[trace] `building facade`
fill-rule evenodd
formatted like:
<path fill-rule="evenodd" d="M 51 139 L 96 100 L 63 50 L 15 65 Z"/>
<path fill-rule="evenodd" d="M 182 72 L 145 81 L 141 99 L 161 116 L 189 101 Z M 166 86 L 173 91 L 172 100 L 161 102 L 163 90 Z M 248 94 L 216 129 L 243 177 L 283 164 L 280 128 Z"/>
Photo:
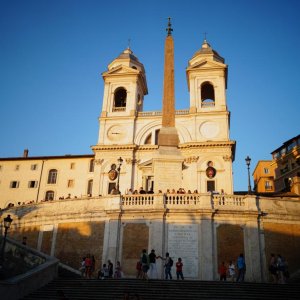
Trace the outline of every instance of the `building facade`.
<path fill-rule="evenodd" d="M 271 153 L 273 158 L 273 165 L 275 172 L 275 191 L 290 191 L 300 195 L 300 135 L 292 138 L 283 143 L 283 145 L 278 148 Z"/>
<path fill-rule="evenodd" d="M 109 194 L 119 179 L 121 194 L 126 193 L 129 189 L 137 190 L 142 186 L 144 190 L 158 192 L 155 182 L 153 159 L 158 150 L 158 137 L 162 124 L 162 111 L 143 111 L 144 96 L 148 93 L 145 70 L 131 49 L 127 49 L 108 65 L 108 70 L 103 73 L 104 85 L 104 91 L 102 108 L 99 119 L 99 135 L 97 145 L 92 147 L 94 155 L 76 155 L 56 157 L 31 157 L 27 154 L 19 158 L 0 158 L 0 184 L 2 192 L 0 196 L 0 207 L 6 207 L 9 203 L 16 204 L 25 202 L 57 199 L 61 197 L 89 195 L 96 196 Z M 167 187 L 176 190 L 180 188 L 201 193 L 209 191 L 223 191 L 229 194 L 233 194 L 233 185 L 232 164 L 235 154 L 235 141 L 230 140 L 230 114 L 226 104 L 227 66 L 222 58 L 205 40 L 202 46 L 189 61 L 186 72 L 190 94 L 189 108 L 175 111 L 175 125 L 179 138 L 179 144 L 178 148 L 182 157 L 182 167 L 175 186 Z M 119 156 L 124 160 L 121 169 L 119 178 L 108 176 L 109 171 L 117 165 Z M 56 175 L 55 181 L 48 178 Z"/>
<path fill-rule="evenodd" d="M 254 186 L 254 190 L 259 193 L 272 193 L 275 191 L 274 184 L 274 165 L 273 165 L 271 160 L 267 161 L 268 160 L 259 160 L 253 172 Z"/>
<path fill-rule="evenodd" d="M 174 121 L 179 141 L 171 140 L 172 148 L 168 144 L 168 137 L 174 137 L 174 131 L 162 123 L 162 112 L 143 112 L 143 105 L 147 91 L 146 75 L 144 68 L 131 49 L 127 49 L 108 66 L 108 70 L 103 73 L 104 85 L 103 105 L 99 119 L 100 125 L 98 143 L 92 147 L 94 155 L 50 157 L 29 157 L 27 151 L 22 158 L 0 158 L 1 205 L 6 208 L 0 211 L 2 219 L 9 213 L 13 220 L 9 235 L 20 241 L 26 236 L 28 245 L 58 258 L 64 263 L 77 269 L 83 256 L 89 253 L 96 257 L 96 269 L 109 259 L 115 263 L 120 260 L 126 277 L 134 277 L 136 272 L 135 266 L 143 249 L 155 249 L 157 254 L 164 257 L 167 251 L 175 261 L 179 257 L 183 259 L 185 277 L 191 279 L 218 280 L 218 268 L 222 261 L 235 261 L 241 252 L 245 255 L 247 268 L 246 280 L 256 282 L 269 281 L 268 262 L 271 253 L 280 253 L 289 261 L 291 275 L 300 271 L 300 264 L 298 252 L 300 245 L 300 197 L 275 198 L 252 195 L 234 195 L 233 190 L 232 163 L 235 155 L 235 142 L 230 139 L 229 133 L 230 115 L 226 104 L 227 66 L 222 58 L 205 40 L 200 48 L 189 61 L 186 71 L 190 96 L 189 107 L 185 110 L 173 111 Z M 174 193 L 158 188 L 165 179 L 171 189 L 183 188 L 191 193 Z M 157 260 L 158 278 L 163 278 L 163 261 Z M 129 189 L 135 190 L 142 186 L 146 194 L 128 194 Z M 122 193 L 110 194 L 114 187 Z M 161 140 L 160 130 L 166 135 Z M 30 199 L 29 204 L 21 205 Z M 7 207 L 10 202 L 15 205 Z M 168 166 L 164 171 L 164 164 Z"/>

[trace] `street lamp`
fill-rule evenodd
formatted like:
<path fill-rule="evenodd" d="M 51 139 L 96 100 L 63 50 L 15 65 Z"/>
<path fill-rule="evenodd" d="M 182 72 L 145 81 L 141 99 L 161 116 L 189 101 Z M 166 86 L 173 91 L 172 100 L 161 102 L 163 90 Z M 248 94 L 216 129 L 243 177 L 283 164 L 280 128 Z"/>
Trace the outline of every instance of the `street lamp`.
<path fill-rule="evenodd" d="M 248 171 L 248 192 L 250 195 L 251 191 L 251 187 L 250 176 L 250 165 L 251 159 L 248 155 L 245 159 Z"/>
<path fill-rule="evenodd" d="M 121 165 L 122 167 L 123 160 L 120 156 L 117 161 L 118 161 L 118 167 L 117 169 L 118 173 L 117 188 L 119 194 L 121 194 L 120 191 L 119 187 L 120 177 Z"/>
<path fill-rule="evenodd" d="M 7 215 L 6 219 L 5 217 L 4 220 L 4 238 L 3 238 L 1 250 L 0 255 L 0 268 L 2 268 L 4 260 L 4 252 L 5 248 L 6 240 L 7 233 L 10 227 L 13 220 L 14 219 L 11 219 L 10 215 Z"/>

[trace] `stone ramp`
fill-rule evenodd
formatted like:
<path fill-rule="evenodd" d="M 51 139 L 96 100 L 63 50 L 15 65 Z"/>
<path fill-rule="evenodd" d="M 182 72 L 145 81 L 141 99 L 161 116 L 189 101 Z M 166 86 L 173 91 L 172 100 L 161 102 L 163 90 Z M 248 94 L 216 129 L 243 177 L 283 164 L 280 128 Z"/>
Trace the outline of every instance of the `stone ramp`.
<path fill-rule="evenodd" d="M 234 299 L 238 300 L 255 299 L 273 300 L 280 299 L 299 299 L 300 291 L 300 284 L 280 284 L 248 283 L 237 283 L 227 282 L 187 280 L 181 281 L 148 280 L 122 279 L 118 280 L 76 279 L 72 279 L 58 278 L 39 290 L 23 298 L 28 300 L 33 299 L 66 299 L 73 300 L 82 299 L 127 300 L 132 299 L 147 300 L 156 299 L 160 300 L 167 299 L 177 300 L 216 299 Z"/>

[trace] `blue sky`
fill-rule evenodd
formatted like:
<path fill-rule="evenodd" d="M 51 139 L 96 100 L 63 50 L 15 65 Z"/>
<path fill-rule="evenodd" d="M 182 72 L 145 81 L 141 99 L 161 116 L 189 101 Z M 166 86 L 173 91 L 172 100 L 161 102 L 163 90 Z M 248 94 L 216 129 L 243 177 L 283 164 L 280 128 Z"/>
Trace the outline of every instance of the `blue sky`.
<path fill-rule="evenodd" d="M 225 60 L 229 67 L 227 102 L 231 115 L 231 126 L 230 137 L 237 142 L 234 166 L 234 190 L 247 190 L 247 170 L 244 157 L 250 155 L 252 172 L 258 160 L 272 159 L 270 153 L 287 140 L 300 133 L 299 111 L 300 107 L 300 1 L 296 0 L 228 0 L 204 1 L 200 0 L 120 1 L 63 0 L 9 1 L 0 0 L 0 157 L 14 157 L 22 155 L 23 149 L 28 148 L 30 156 L 76 154 L 91 154 L 90 146 L 97 144 L 98 132 L 98 117 L 102 108 L 103 84 L 101 73 L 107 70 L 107 65 L 127 47 L 129 38 L 132 51 L 145 66 L 149 93 L 145 99 L 145 110 L 160 110 L 162 99 L 164 44 L 167 17 L 172 17 L 173 35 L 175 43 L 175 81 L 176 109 L 189 108 L 189 99 L 185 71 L 188 61 L 201 46 L 205 31 L 209 43 Z"/>

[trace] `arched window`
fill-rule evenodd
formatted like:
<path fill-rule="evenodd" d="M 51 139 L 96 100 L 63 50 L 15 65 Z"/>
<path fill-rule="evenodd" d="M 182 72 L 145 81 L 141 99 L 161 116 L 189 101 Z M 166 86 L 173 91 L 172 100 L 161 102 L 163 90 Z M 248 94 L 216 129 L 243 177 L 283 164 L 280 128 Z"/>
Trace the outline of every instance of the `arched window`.
<path fill-rule="evenodd" d="M 88 195 L 92 195 L 93 181 L 92 179 L 88 181 L 87 192 Z"/>
<path fill-rule="evenodd" d="M 114 94 L 114 104 L 113 111 L 125 111 L 126 107 L 127 91 L 122 87 L 116 90 Z"/>
<path fill-rule="evenodd" d="M 145 140 L 145 144 L 151 144 L 152 138 L 152 134 L 150 133 Z"/>
<path fill-rule="evenodd" d="M 52 169 L 49 171 L 48 178 L 48 182 L 46 183 L 51 184 L 56 184 L 57 176 L 57 171 L 56 169 Z"/>
<path fill-rule="evenodd" d="M 215 106 L 215 97 L 214 88 L 212 84 L 208 82 L 204 82 L 201 86 L 201 106 L 204 107 L 210 107 Z"/>
<path fill-rule="evenodd" d="M 54 191 L 47 191 L 45 195 L 45 200 L 48 201 L 54 200 Z"/>
<path fill-rule="evenodd" d="M 155 145 L 158 145 L 158 138 L 160 130 L 161 129 L 157 129 L 156 131 L 155 129 Z"/>

